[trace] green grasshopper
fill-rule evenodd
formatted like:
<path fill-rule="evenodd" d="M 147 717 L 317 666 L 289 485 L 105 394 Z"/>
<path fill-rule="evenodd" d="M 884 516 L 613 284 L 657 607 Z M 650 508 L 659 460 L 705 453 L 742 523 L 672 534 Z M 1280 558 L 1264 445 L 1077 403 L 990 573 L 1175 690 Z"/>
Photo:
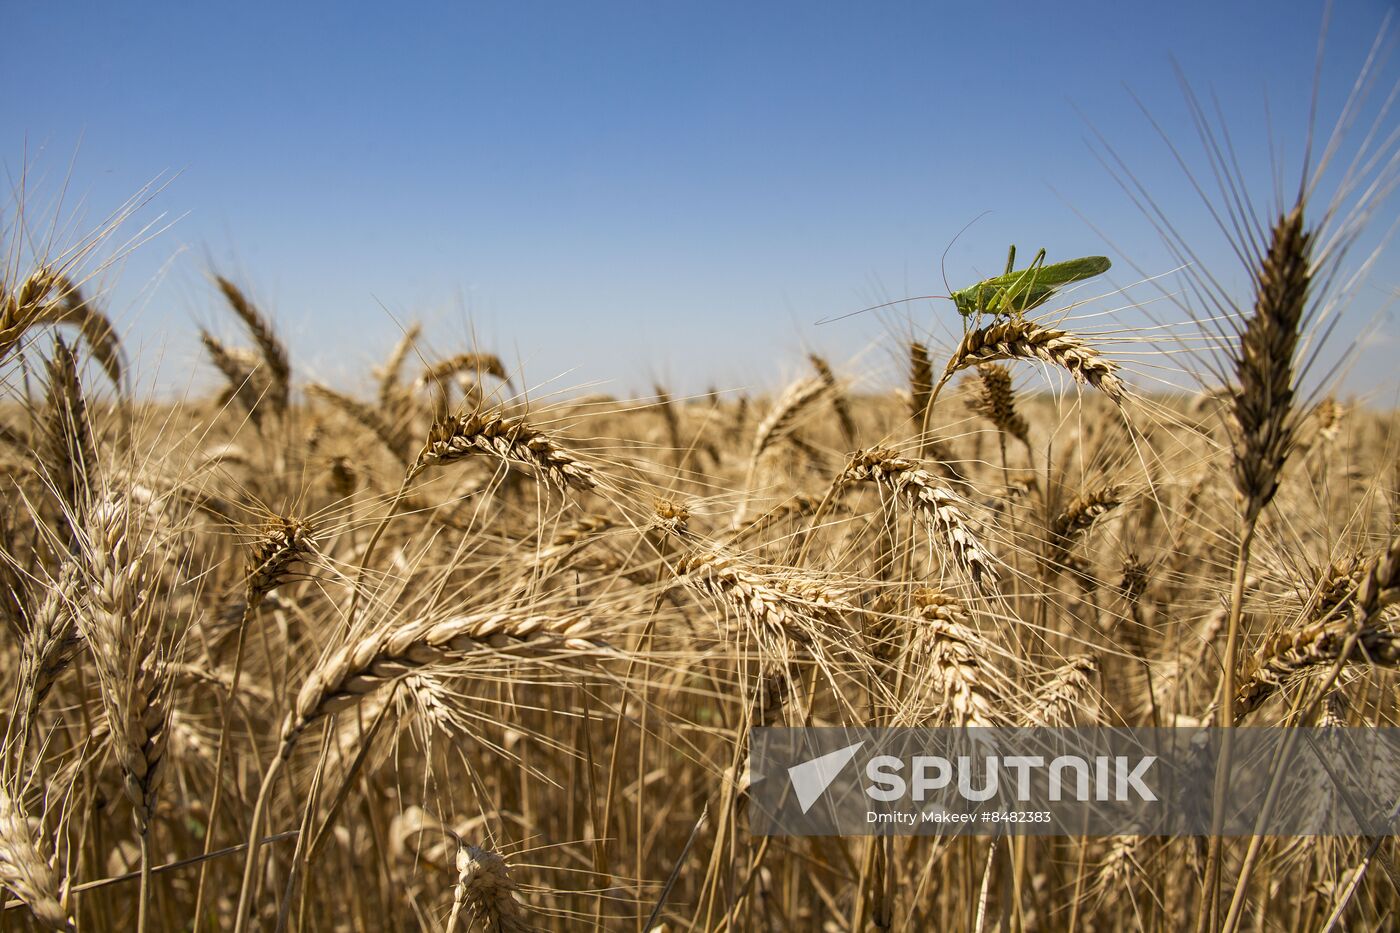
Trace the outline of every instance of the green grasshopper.
<path fill-rule="evenodd" d="M 1016 248 L 1012 245 L 1009 251 L 1005 272 L 1001 275 L 984 280 L 968 288 L 953 292 L 950 296 L 960 314 L 965 317 L 986 313 L 1016 317 L 1045 303 L 1062 287 L 1103 274 L 1111 267 L 1110 259 L 1102 256 L 1090 256 L 1049 265 L 1044 264 L 1046 250 L 1041 248 L 1028 268 L 1014 271 Z"/>
<path fill-rule="evenodd" d="M 1010 248 L 1004 273 L 948 295 L 926 295 L 892 301 L 821 320 L 819 324 L 831 323 L 859 314 L 907 302 L 936 298 L 950 298 L 961 315 L 966 318 L 981 314 L 1004 315 L 1015 318 L 1047 302 L 1061 287 L 1106 273 L 1111 267 L 1110 259 L 1102 256 L 1083 257 L 1048 266 L 1044 265 L 1045 249 L 1040 249 L 1029 267 L 1021 270 L 1014 269 L 1016 251 L 1014 243 Z"/>

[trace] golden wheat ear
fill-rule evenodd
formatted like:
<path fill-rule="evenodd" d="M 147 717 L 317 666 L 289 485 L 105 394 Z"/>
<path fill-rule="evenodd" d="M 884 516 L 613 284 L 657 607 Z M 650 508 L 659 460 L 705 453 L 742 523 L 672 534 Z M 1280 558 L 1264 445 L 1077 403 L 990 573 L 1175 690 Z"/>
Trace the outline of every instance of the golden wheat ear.
<path fill-rule="evenodd" d="M 404 427 L 390 422 L 381 411 L 352 397 L 320 384 L 313 383 L 306 386 L 306 394 L 310 397 L 326 402 L 368 431 L 391 453 L 405 465 L 410 465 L 412 441 Z"/>
<path fill-rule="evenodd" d="M 244 325 L 255 344 L 267 373 L 267 391 L 264 397 L 267 405 L 276 415 L 284 414 L 290 402 L 291 380 L 291 368 L 288 351 L 276 334 L 270 322 L 234 283 L 221 276 L 216 276 L 215 280 L 220 291 L 233 312 Z"/>
<path fill-rule="evenodd" d="M 985 363 L 978 365 L 972 383 L 968 406 L 973 412 L 985 418 L 1005 434 L 1029 446 L 1029 424 L 1017 409 L 1010 370 L 1005 366 L 994 363 Z"/>
<path fill-rule="evenodd" d="M 78 328 L 91 353 L 114 384 L 120 385 L 124 370 L 120 342 L 110 320 L 89 300 L 84 299 L 78 286 L 62 273 L 47 266 L 41 266 L 28 276 L 13 292 L 5 290 L 0 281 L 0 363 L 18 350 L 28 331 L 39 326 L 71 325 Z"/>
<path fill-rule="evenodd" d="M 840 427 L 843 442 L 847 450 L 857 447 L 858 437 L 857 423 L 852 413 L 849 398 L 843 385 L 838 379 L 826 359 L 816 354 L 810 354 L 809 359 L 818 377 L 825 389 L 833 411 Z"/>
<path fill-rule="evenodd" d="M 14 894 L 29 910 L 35 922 L 45 929 L 57 931 L 72 931 L 74 927 L 71 914 L 67 905 L 67 881 L 63 879 L 42 837 L 42 822 L 28 815 L 24 810 L 21 801 L 6 788 L 0 786 L 0 887 Z"/>
<path fill-rule="evenodd" d="M 1082 338 L 1063 330 L 1048 328 L 1030 320 L 1012 319 L 969 330 L 956 347 L 935 390 L 946 383 L 959 371 L 982 364 L 1008 360 L 1024 360 L 1045 362 L 1064 370 L 1077 382 L 1097 389 L 1117 403 L 1121 403 L 1126 392 L 1119 376 L 1117 364 L 1103 356 L 1098 350 Z"/>
<path fill-rule="evenodd" d="M 37 450 L 56 494 L 70 515 L 79 515 L 86 507 L 99 463 L 97 446 L 87 402 L 80 379 L 78 356 L 59 338 L 55 338 L 52 354 L 46 362 L 47 388 L 44 413 L 45 429 L 42 443 Z"/>
<path fill-rule="evenodd" d="M 862 483 L 870 483 L 885 489 L 913 511 L 931 532 L 935 532 L 947 548 L 955 563 L 967 572 L 977 587 L 993 588 L 997 580 L 996 561 L 980 541 L 963 512 L 963 503 L 960 497 L 914 461 L 901 457 L 893 450 L 876 448 L 855 453 L 833 485 L 833 490 L 840 490 Z"/>
<path fill-rule="evenodd" d="M 430 431 L 428 441 L 409 473 L 415 475 L 429 468 L 451 464 L 479 454 L 497 457 L 502 463 L 530 468 L 536 476 L 562 490 L 588 491 L 599 484 L 593 468 L 568 451 L 548 434 L 529 425 L 524 419 L 484 411 L 438 421 Z"/>
<path fill-rule="evenodd" d="M 1314 235 L 1304 227 L 1303 207 L 1301 203 L 1275 221 L 1264 256 L 1257 271 L 1255 308 L 1240 332 L 1234 359 L 1235 382 L 1229 393 L 1234 426 L 1233 475 L 1244 504 L 1244 523 L 1250 527 L 1275 495 L 1285 460 L 1293 448 L 1297 419 L 1294 404 L 1295 359 L 1309 300 L 1312 278 L 1312 247 Z"/>
<path fill-rule="evenodd" d="M 920 625 L 914 636 L 915 649 L 923 656 L 927 682 L 923 686 L 930 704 L 927 721 L 921 724 L 958 727 L 992 727 L 1010 723 L 1012 704 L 1001 688 L 1003 680 L 991 665 L 989 648 L 985 639 L 970 626 L 965 608 L 959 600 L 935 588 L 925 587 L 914 590 L 913 600 Z"/>
<path fill-rule="evenodd" d="M 463 843 L 456 853 L 457 880 L 454 890 L 453 902 L 446 926 L 447 933 L 456 933 L 462 912 L 471 917 L 475 928 L 503 933 L 525 933 L 534 929 L 527 919 L 525 911 L 518 899 L 518 887 L 504 858 L 498 852 Z"/>

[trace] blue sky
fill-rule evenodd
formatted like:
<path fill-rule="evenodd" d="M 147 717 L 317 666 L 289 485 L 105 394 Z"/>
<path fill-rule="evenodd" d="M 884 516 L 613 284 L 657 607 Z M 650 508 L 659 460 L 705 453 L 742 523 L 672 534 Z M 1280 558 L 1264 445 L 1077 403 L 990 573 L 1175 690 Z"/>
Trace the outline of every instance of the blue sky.
<path fill-rule="evenodd" d="M 205 277 L 211 267 L 237 278 L 277 318 L 303 375 L 354 387 L 410 319 L 423 319 L 441 352 L 463 349 L 472 336 L 523 366 L 528 382 L 570 386 L 601 381 L 614 393 L 645 391 L 655 379 L 681 390 L 768 384 L 795 372 L 810 345 L 863 372 L 893 371 L 890 331 L 912 324 L 939 340 L 952 336 L 947 303 L 914 304 L 898 318 L 870 314 L 818 327 L 813 322 L 888 298 L 943 291 L 938 258 L 966 224 L 987 212 L 947 253 L 953 286 L 999 270 L 1009 241 L 1059 257 L 1104 252 L 1115 258 L 1115 286 L 1174 266 L 1155 234 L 1094 155 L 1093 131 L 1104 136 L 1216 271 L 1236 273 L 1219 237 L 1131 95 L 1191 154 L 1198 150 L 1171 58 L 1200 91 L 1217 95 L 1249 180 L 1267 203 L 1273 141 L 1292 180 L 1305 131 L 1322 4 L 1309 2 L 1055 3 L 564 3 L 360 4 L 0 2 L 8 48 L 0 64 L 0 160 L 12 191 L 24 173 L 32 224 L 64 193 L 63 213 L 89 225 L 157 176 L 169 182 L 136 219 L 174 223 L 104 277 L 114 312 L 145 360 L 160 356 L 164 384 L 182 384 L 197 363 L 196 323 L 236 334 Z M 1386 251 L 1334 340 L 1339 347 L 1380 321 L 1347 385 L 1393 397 L 1397 324 L 1386 298 L 1400 282 L 1394 249 Z M 1330 126 L 1390 5 L 1358 0 L 1337 5 L 1327 44 L 1320 111 Z M 1400 75 L 1393 61 L 1380 71 L 1377 104 Z M 1143 311 L 1123 308 L 1111 320 L 1122 328 L 1145 322 Z M 1388 203 L 1373 229 L 1384 233 L 1398 216 Z"/>

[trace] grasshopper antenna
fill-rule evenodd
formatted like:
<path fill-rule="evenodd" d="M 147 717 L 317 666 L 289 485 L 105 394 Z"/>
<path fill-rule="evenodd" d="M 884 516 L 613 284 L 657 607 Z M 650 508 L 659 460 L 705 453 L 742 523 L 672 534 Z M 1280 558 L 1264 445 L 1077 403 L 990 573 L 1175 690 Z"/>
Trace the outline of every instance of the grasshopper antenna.
<path fill-rule="evenodd" d="M 939 294 L 931 294 L 933 295 L 916 296 L 899 299 L 849 312 L 845 314 L 827 318 L 817 321 L 816 325 L 822 325 L 839 321 L 870 311 L 881 309 L 904 303 L 937 298 L 949 299 L 951 295 Z"/>
<path fill-rule="evenodd" d="M 864 308 L 841 315 L 820 320 L 816 322 L 818 326 L 843 320 L 870 311 L 877 310 L 908 302 L 938 298 L 951 299 L 951 294 L 934 294 L 932 295 L 916 296 L 892 301 Z M 946 257 L 951 248 L 964 233 L 973 225 L 992 211 L 986 210 L 968 222 L 948 244 L 945 248 L 940 258 L 940 271 L 946 289 L 951 292 L 946 276 Z"/>
<path fill-rule="evenodd" d="M 940 273 L 946 290 L 952 291 L 946 277 L 946 255 L 966 231 L 988 214 L 993 213 L 990 209 L 984 211 L 965 224 L 945 248 L 940 258 Z"/>

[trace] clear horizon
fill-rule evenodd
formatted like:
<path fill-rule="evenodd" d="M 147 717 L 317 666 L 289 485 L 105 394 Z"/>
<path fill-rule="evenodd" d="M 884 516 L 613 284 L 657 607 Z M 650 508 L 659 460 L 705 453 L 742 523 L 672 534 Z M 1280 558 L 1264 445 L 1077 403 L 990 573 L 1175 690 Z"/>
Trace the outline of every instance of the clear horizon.
<path fill-rule="evenodd" d="M 1222 279 L 1242 282 L 1244 273 L 1135 98 L 1208 181 L 1209 173 L 1172 60 L 1210 109 L 1218 105 L 1257 204 L 1268 208 L 1276 186 L 1293 190 L 1305 138 L 1322 4 L 1242 4 L 1231 18 L 1206 3 L 1104 14 L 1091 4 L 1062 5 L 1048 18 L 1032 4 L 970 9 L 911 4 L 650 6 L 645 4 L 433 6 L 394 12 L 368 4 L 233 8 L 10 3 L 3 115 L 8 230 L 21 187 L 32 233 L 56 211 L 84 231 L 155 178 L 163 187 L 123 230 L 128 235 L 152 220 L 163 230 L 101 276 L 107 306 L 137 360 L 159 363 L 162 388 L 214 384 L 197 342 L 197 324 L 232 338 L 239 331 L 206 276 L 214 270 L 237 280 L 280 327 L 301 378 L 359 388 L 407 321 L 422 320 L 434 351 L 494 350 L 543 392 L 593 385 L 617 395 L 774 385 L 802 369 L 807 349 L 822 351 L 846 373 L 873 380 L 898 378 L 893 336 L 916 332 L 946 344 L 959 324 L 949 302 L 927 302 L 817 325 L 878 301 L 944 291 L 940 255 L 954 288 L 1000 270 L 1008 242 L 1056 260 L 1104 252 L 1116 263 L 1076 327 L 1132 332 L 1184 314 L 1130 303 L 1161 297 L 1151 286 L 1104 294 L 1177 267 L 1148 222 L 1103 165 L 1108 144 Z M 1387 244 L 1328 342 L 1332 356 L 1366 337 L 1342 389 L 1395 405 L 1397 250 Z M 1332 13 L 1321 74 L 1318 130 L 1329 131 L 1384 20 L 1387 3 L 1340 4 Z M 1400 74 L 1386 59 L 1350 142 L 1359 143 Z M 1400 216 L 1393 200 L 1383 204 L 1352 262 L 1377 249 Z M 1108 344 L 1147 390 L 1160 361 L 1138 356 L 1145 345 Z M 1381 137 L 1397 130 L 1393 114 L 1378 126 Z"/>

